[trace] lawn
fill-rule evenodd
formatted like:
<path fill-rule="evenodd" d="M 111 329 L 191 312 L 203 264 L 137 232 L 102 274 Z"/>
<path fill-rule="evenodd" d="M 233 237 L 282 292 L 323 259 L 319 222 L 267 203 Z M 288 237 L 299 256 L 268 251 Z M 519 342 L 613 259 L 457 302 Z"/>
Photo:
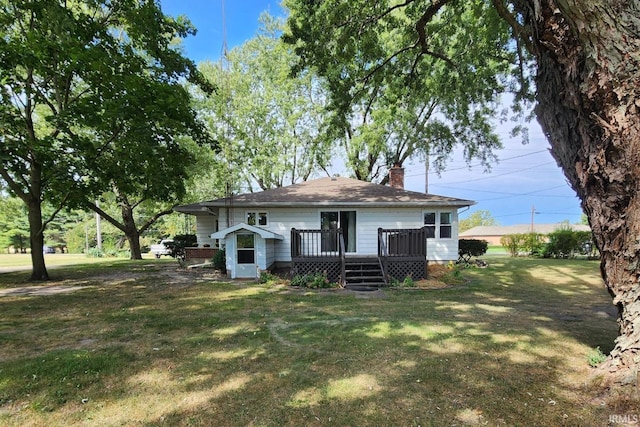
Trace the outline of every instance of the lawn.
<path fill-rule="evenodd" d="M 610 299 L 600 280 L 598 264 L 592 261 L 514 259 L 502 256 L 490 260 L 489 268 L 463 270 L 464 283 L 438 290 L 388 290 L 369 293 L 354 293 L 342 290 L 295 290 L 283 285 L 220 281 L 212 272 L 179 270 L 176 263 L 164 260 L 120 261 L 56 268 L 54 285 L 77 287 L 74 292 L 45 295 L 11 293 L 10 288 L 23 285 L 28 272 L 0 274 L 0 339 L 0 425 L 141 425 L 294 426 L 335 425 L 339 426 L 542 425 L 605 425 L 611 415 L 630 414 L 636 401 L 600 398 L 598 387 L 589 381 L 592 370 L 587 359 L 596 347 L 608 352 L 617 333 Z"/>

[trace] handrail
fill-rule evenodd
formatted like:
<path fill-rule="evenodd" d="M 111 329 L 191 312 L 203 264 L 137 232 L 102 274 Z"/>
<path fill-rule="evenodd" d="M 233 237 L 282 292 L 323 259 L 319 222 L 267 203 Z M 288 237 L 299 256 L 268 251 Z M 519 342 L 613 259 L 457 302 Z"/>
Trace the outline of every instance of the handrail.
<path fill-rule="evenodd" d="M 341 256 L 340 252 L 339 241 L 342 232 L 341 229 L 319 230 L 318 229 L 312 230 L 300 230 L 293 228 L 291 230 L 291 254 L 292 258 L 305 257 L 339 258 Z"/>
<path fill-rule="evenodd" d="M 383 236 L 383 229 L 379 227 L 378 232 L 378 259 L 382 274 L 385 285 L 388 285 L 387 269 L 388 257 L 388 252 Z"/>
<path fill-rule="evenodd" d="M 342 229 L 338 229 L 339 243 L 340 261 L 341 267 L 340 284 L 344 287 L 346 284 L 346 255 L 345 257 L 346 252 L 345 248 L 344 237 Z"/>
<path fill-rule="evenodd" d="M 379 229 L 379 238 L 386 246 L 386 256 L 391 258 L 396 257 L 416 257 L 426 256 L 426 238 L 425 227 L 418 229 Z"/>

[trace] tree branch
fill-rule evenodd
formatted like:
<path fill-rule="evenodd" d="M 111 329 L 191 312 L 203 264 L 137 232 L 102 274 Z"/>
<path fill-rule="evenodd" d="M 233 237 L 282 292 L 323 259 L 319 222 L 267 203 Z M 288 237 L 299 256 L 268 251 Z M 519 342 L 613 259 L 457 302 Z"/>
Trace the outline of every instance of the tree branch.
<path fill-rule="evenodd" d="M 67 193 L 55 211 L 50 215 L 48 219 L 44 221 L 40 230 L 39 233 L 42 234 L 46 228 L 48 224 L 52 222 L 60 211 L 63 209 L 66 204 L 66 203 L 69 198 L 69 193 Z"/>
<path fill-rule="evenodd" d="M 492 0 L 492 3 L 498 13 L 507 23 L 512 29 L 514 33 L 514 37 L 519 40 L 521 40 L 530 53 L 534 53 L 533 45 L 531 41 L 531 33 L 528 28 L 522 25 L 518 22 L 516 18 L 507 8 L 502 0 Z"/>
<path fill-rule="evenodd" d="M 178 205 L 174 205 L 174 206 L 157 213 L 146 221 L 138 230 L 139 234 L 143 233 L 161 217 L 173 213 L 173 208 L 174 207 Z"/>
<path fill-rule="evenodd" d="M 123 225 L 99 207 L 93 202 L 85 201 L 84 205 L 88 208 L 99 214 L 100 216 L 122 232 L 126 234 L 125 226 Z"/>
<path fill-rule="evenodd" d="M 431 4 L 416 23 L 415 28 L 418 34 L 418 40 L 417 44 L 420 46 L 423 53 L 429 53 L 428 45 L 427 43 L 426 26 L 433 18 L 439 11 L 442 7 L 455 0 L 438 0 Z"/>

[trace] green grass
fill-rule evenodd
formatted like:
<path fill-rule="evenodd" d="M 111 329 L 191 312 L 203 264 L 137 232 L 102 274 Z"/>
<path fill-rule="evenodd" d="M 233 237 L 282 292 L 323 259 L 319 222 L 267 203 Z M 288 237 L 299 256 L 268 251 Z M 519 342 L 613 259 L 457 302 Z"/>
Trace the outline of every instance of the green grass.
<path fill-rule="evenodd" d="M 596 261 L 537 260 L 496 257 L 486 269 L 468 269 L 461 272 L 466 284 L 439 290 L 393 290 L 363 295 L 337 290 L 293 290 L 284 286 L 218 282 L 209 272 L 178 271 L 175 262 L 147 260 L 141 262 L 119 261 L 55 269 L 60 284 L 85 287 L 69 294 L 0 297 L 0 425 L 242 425 L 265 426 L 338 425 L 605 425 L 611 413 L 623 413 L 624 408 L 595 399 L 597 390 L 587 382 L 592 371 L 587 358 L 594 348 L 610 351 L 616 334 L 616 320 L 606 314 L 612 304 L 600 280 Z M 0 287 L 8 289 L 17 278 L 16 273 L 0 275 Z"/>

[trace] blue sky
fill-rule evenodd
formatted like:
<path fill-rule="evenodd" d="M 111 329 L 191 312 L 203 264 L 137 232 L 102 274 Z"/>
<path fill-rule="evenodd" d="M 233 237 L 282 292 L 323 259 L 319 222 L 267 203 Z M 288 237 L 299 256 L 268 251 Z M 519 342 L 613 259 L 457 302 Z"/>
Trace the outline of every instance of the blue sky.
<path fill-rule="evenodd" d="M 501 136 L 504 148 L 496 153 L 500 160 L 488 173 L 474 161 L 469 168 L 458 151 L 454 152 L 445 172 L 439 176 L 434 173 L 429 173 L 429 193 L 474 200 L 478 203 L 461 214 L 461 219 L 478 210 L 488 210 L 501 225 L 530 224 L 533 215 L 534 223 L 552 223 L 567 220 L 573 223 L 578 222 L 582 213 L 579 202 L 560 169 L 548 151 L 549 145 L 536 121 L 529 123 L 530 143 L 523 146 L 520 139 L 509 138 L 509 126 L 496 124 L 496 131 Z M 184 40 L 185 54 L 197 62 L 205 60 L 218 60 L 223 49 L 223 0 L 161 0 L 163 11 L 170 15 L 186 15 L 198 29 L 197 35 Z M 226 42 L 229 49 L 238 46 L 255 35 L 259 25 L 258 18 L 265 9 L 274 16 L 285 16 L 285 12 L 276 0 L 225 0 L 224 5 L 224 20 L 226 31 Z M 410 190 L 425 191 L 425 173 L 424 160 L 417 160 L 405 166 L 405 187 Z M 333 172 L 345 175 L 345 171 L 340 169 L 341 161 L 336 161 Z"/>

